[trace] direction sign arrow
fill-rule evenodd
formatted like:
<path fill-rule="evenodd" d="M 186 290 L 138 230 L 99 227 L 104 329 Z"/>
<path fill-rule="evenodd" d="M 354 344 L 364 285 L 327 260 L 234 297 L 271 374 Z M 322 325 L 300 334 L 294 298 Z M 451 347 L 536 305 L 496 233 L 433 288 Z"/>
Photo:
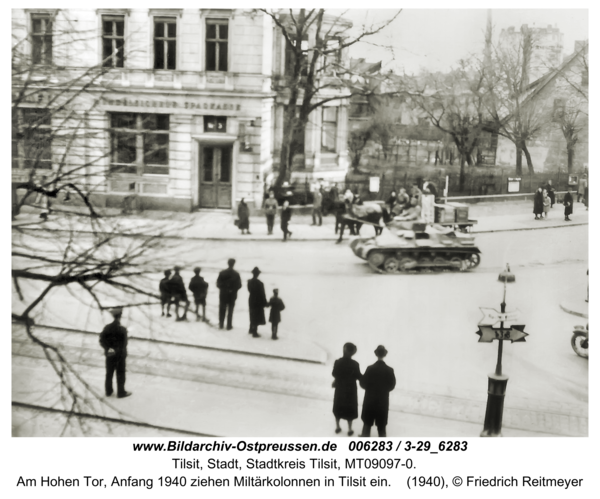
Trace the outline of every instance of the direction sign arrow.
<path fill-rule="evenodd" d="M 491 342 L 496 339 L 499 340 L 509 340 L 512 342 L 525 342 L 525 337 L 529 334 L 524 332 L 525 325 L 515 325 L 509 328 L 496 328 L 486 325 L 479 326 L 479 330 L 475 333 L 480 336 L 479 342 Z"/>
<path fill-rule="evenodd" d="M 495 326 L 501 322 L 510 322 L 514 321 L 518 319 L 520 315 L 520 311 L 518 310 L 503 313 L 496 310 L 492 308 L 480 307 L 480 309 L 483 314 L 483 318 L 480 320 L 479 325 L 484 325 Z"/>

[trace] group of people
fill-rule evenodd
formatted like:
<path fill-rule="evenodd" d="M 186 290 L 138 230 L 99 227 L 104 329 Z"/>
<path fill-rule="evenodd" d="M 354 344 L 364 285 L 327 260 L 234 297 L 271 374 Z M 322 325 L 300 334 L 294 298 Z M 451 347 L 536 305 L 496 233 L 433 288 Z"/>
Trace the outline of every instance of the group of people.
<path fill-rule="evenodd" d="M 180 273 L 182 269 L 180 266 L 175 266 L 173 276 L 171 270 L 164 270 L 164 277 L 159 284 L 159 289 L 161 304 L 161 316 L 171 317 L 170 310 L 172 303 L 175 307 L 176 321 L 187 321 L 187 314 L 190 304 L 187 294 L 186 288 Z M 196 320 L 206 320 L 206 299 L 209 285 L 200 274 L 201 268 L 197 266 L 194 270 L 194 275 L 190 281 L 188 288 L 194 296 Z M 179 309 L 181 302 L 184 307 L 183 315 L 179 316 Z M 202 306 L 202 318 L 199 314 L 199 307 Z"/>
<path fill-rule="evenodd" d="M 396 380 L 393 368 L 389 367 L 383 360 L 388 353 L 384 346 L 379 345 L 374 352 L 378 360 L 366 369 L 365 373 L 361 374 L 359 363 L 352 359 L 358 348 L 352 343 L 346 343 L 343 348 L 343 357 L 335 361 L 332 373 L 334 379 L 332 386 L 335 390 L 334 395 L 333 412 L 336 423 L 335 433 L 341 433 L 340 420 L 345 419 L 348 424 L 348 435 L 353 436 L 352 421 L 358 417 L 358 404 L 357 381 L 365 391 L 361 416 L 363 424 L 361 436 L 369 438 L 373 424 L 377 427 L 379 437 L 386 437 L 386 428 L 388 420 L 389 402 L 389 393 L 395 388 Z"/>
<path fill-rule="evenodd" d="M 289 191 L 284 194 L 284 199 L 281 210 L 280 221 L 280 226 L 283 233 L 283 241 L 287 241 L 288 237 L 292 237 L 292 233 L 289 229 L 289 224 L 291 220 L 292 211 L 290 205 L 290 199 L 293 193 Z M 275 197 L 274 191 L 270 190 L 267 198 L 264 203 L 264 210 L 266 217 L 268 235 L 272 235 L 274 224 L 279 205 Z M 250 224 L 249 215 L 250 217 L 250 210 L 243 197 L 238 206 L 238 213 L 237 226 L 241 231 L 242 235 L 246 234 L 250 234 L 249 228 Z"/>
<path fill-rule="evenodd" d="M 534 199 L 533 212 L 535 216 L 535 220 L 541 220 L 548 217 L 549 212 L 556 202 L 556 198 L 555 191 L 552 185 L 552 181 L 549 179 L 546 185 L 540 185 L 534 195 Z M 573 214 L 574 203 L 572 187 L 568 185 L 567 192 L 564 196 L 562 203 L 564 207 L 564 216 L 565 221 L 571 221 L 570 215 Z M 578 186 L 578 202 L 583 198 L 584 205 L 588 206 L 587 196 L 588 194 L 587 179 L 585 174 L 583 177 L 585 183 L 583 187 L 581 183 Z"/>

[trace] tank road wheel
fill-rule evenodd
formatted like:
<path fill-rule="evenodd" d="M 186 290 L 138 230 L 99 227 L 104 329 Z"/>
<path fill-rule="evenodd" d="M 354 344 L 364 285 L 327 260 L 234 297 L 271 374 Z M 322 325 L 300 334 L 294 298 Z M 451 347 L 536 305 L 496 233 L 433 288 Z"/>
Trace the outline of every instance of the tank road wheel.
<path fill-rule="evenodd" d="M 417 261 L 413 258 L 407 257 L 405 257 L 400 260 L 399 265 L 399 269 L 404 272 L 414 269 L 417 265 Z"/>
<path fill-rule="evenodd" d="M 456 270 L 462 270 L 463 265 L 463 261 L 460 257 L 456 256 L 450 258 L 449 263 L 452 268 Z"/>
<path fill-rule="evenodd" d="M 436 257 L 433 261 L 434 265 L 435 265 L 434 269 L 436 270 L 440 270 L 445 267 L 447 267 L 451 264 L 449 262 L 446 258 L 440 257 Z"/>
<path fill-rule="evenodd" d="M 473 253 L 469 255 L 468 255 L 465 261 L 467 268 L 470 269 L 476 268 L 479 265 L 480 261 L 480 255 L 477 253 Z"/>
<path fill-rule="evenodd" d="M 370 267 L 377 272 L 382 272 L 380 268 L 383 263 L 385 259 L 385 255 L 379 251 L 372 251 L 367 255 L 367 260 Z"/>
<path fill-rule="evenodd" d="M 399 269 L 400 265 L 400 263 L 396 257 L 392 256 L 386 259 L 384 264 L 384 268 L 387 273 L 397 273 Z"/>
<path fill-rule="evenodd" d="M 433 263 L 432 259 L 427 257 L 422 257 L 418 259 L 417 264 L 420 270 L 427 272 L 431 272 L 433 269 L 432 263 Z"/>

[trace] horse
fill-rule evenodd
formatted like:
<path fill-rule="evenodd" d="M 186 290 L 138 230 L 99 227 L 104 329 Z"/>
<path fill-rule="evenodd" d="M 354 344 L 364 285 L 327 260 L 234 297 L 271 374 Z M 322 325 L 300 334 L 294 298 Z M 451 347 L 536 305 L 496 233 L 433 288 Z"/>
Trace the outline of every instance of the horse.
<path fill-rule="evenodd" d="M 336 234 L 339 222 L 339 237 L 336 243 L 341 243 L 345 227 L 349 227 L 351 235 L 359 235 L 363 224 L 356 220 L 360 220 L 374 224 L 375 234 L 376 236 L 380 234 L 384 228 L 380 225 L 382 218 L 385 223 L 389 222 L 391 218 L 386 208 L 377 203 L 368 202 L 361 205 L 353 204 L 347 200 L 343 203 L 343 210 L 336 211 Z"/>

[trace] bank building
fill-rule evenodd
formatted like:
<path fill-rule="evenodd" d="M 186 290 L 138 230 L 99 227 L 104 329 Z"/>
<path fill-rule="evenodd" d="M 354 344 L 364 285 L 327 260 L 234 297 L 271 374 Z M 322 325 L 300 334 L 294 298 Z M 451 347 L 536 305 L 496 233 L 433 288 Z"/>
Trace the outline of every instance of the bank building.
<path fill-rule="evenodd" d="M 12 14 L 12 183 L 43 176 L 65 178 L 65 173 L 99 206 L 120 207 L 125 196 L 135 193 L 142 209 L 189 211 L 197 209 L 235 209 L 241 197 L 256 208 L 261 206 L 266 183 L 276 173 L 280 152 L 285 94 L 286 49 L 284 37 L 269 15 L 251 9 L 13 9 Z M 347 172 L 347 99 L 334 99 L 314 112 L 302 138 L 304 154 L 296 155 L 291 181 L 306 183 L 318 178 L 342 182 Z M 347 51 L 340 51 L 340 59 L 347 59 Z"/>

